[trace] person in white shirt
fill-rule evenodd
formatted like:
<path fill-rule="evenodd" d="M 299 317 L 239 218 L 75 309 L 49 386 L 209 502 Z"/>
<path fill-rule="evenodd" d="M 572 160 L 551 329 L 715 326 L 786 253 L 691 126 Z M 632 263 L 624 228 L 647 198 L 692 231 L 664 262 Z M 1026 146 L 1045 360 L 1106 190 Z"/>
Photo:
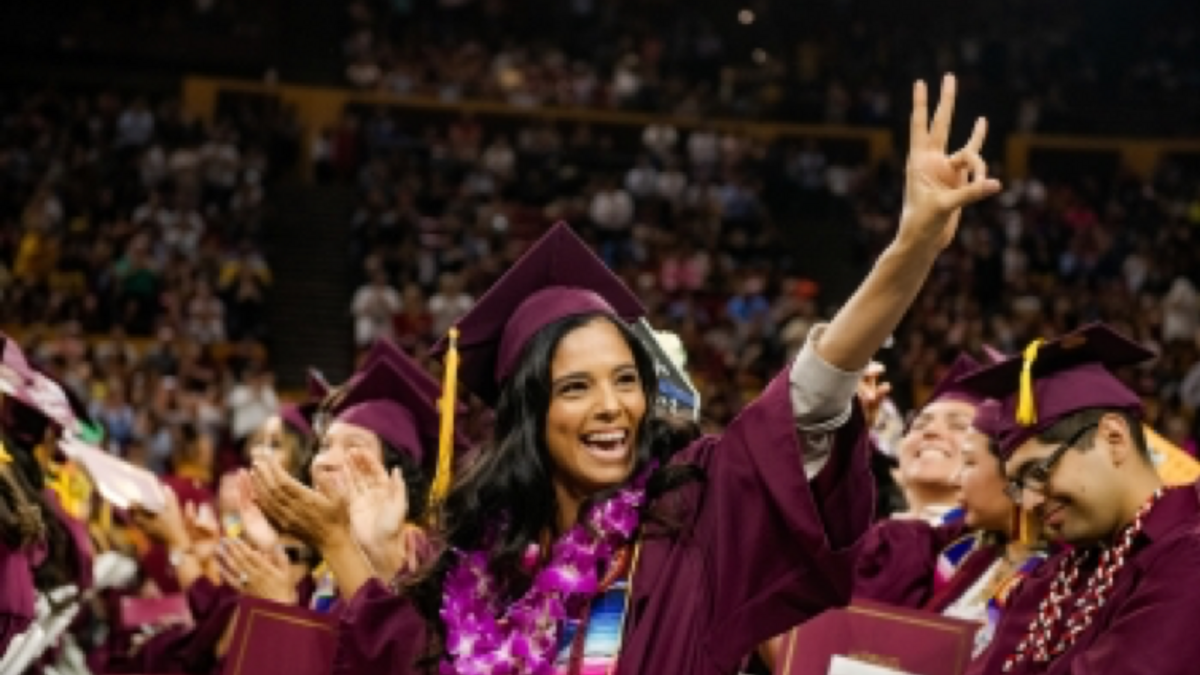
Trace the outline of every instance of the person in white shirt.
<path fill-rule="evenodd" d="M 390 285 L 386 271 L 376 266 L 370 273 L 370 281 L 358 289 L 353 299 L 351 309 L 355 323 L 355 339 L 357 347 L 364 348 L 381 338 L 393 339 L 392 319 L 402 308 L 401 298 L 397 290 Z"/>
<path fill-rule="evenodd" d="M 458 275 L 447 273 L 441 276 L 439 280 L 439 291 L 430 298 L 428 307 L 432 320 L 434 335 L 441 336 L 474 306 L 474 298 L 462 290 L 462 282 Z"/>
<path fill-rule="evenodd" d="M 240 442 L 263 425 L 266 420 L 278 412 L 279 402 L 274 386 L 273 376 L 270 372 L 252 369 L 246 373 L 243 381 L 232 388 L 228 394 L 225 403 L 229 416 L 231 434 L 235 441 Z"/>

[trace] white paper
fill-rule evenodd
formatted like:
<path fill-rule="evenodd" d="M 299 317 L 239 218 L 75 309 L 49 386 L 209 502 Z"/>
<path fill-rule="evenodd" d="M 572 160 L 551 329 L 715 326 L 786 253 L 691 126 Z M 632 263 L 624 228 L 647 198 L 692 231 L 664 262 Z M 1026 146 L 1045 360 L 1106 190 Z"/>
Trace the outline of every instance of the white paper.
<path fill-rule="evenodd" d="M 831 660 L 827 675 L 916 675 L 881 665 L 864 662 L 839 655 L 834 655 Z"/>

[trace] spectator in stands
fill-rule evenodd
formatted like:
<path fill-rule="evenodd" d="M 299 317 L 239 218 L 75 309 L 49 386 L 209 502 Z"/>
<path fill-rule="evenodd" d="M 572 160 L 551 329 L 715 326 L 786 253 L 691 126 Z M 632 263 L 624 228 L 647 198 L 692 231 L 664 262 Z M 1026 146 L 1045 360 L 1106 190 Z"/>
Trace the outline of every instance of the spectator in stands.
<path fill-rule="evenodd" d="M 118 283 L 117 297 L 121 320 L 133 335 L 149 335 L 157 307 L 158 294 L 160 289 L 159 278 L 159 271 L 149 252 L 149 241 L 143 236 L 136 236 L 131 241 L 122 259 L 118 261 L 115 267 L 115 273 Z"/>
<path fill-rule="evenodd" d="M 460 275 L 452 273 L 444 273 L 439 280 L 439 289 L 429 300 L 429 311 L 432 321 L 433 336 L 442 337 L 474 304 L 474 298 L 463 290 L 462 279 Z"/>
<path fill-rule="evenodd" d="M 390 283 L 386 270 L 380 265 L 375 265 L 368 271 L 369 281 L 358 289 L 352 302 L 351 313 L 354 317 L 355 333 L 355 341 L 359 348 L 366 348 L 380 338 L 392 339 L 393 318 L 402 308 L 400 295 Z"/>
<path fill-rule="evenodd" d="M 111 379 L 103 388 L 102 402 L 95 403 L 88 414 L 101 423 L 106 430 L 111 450 L 123 454 L 128 445 L 135 439 L 135 414 L 127 399 L 123 382 Z"/>
<path fill-rule="evenodd" d="M 402 292 L 401 310 L 394 318 L 394 333 L 397 343 L 409 353 L 417 354 L 422 352 L 423 348 L 432 344 L 439 335 L 433 330 L 434 322 L 430 307 L 419 285 L 409 282 Z"/>
<path fill-rule="evenodd" d="M 611 264 L 622 258 L 628 246 L 629 233 L 635 214 L 633 201 L 629 193 L 620 187 L 613 178 L 604 178 L 593 195 L 588 210 L 588 217 L 600 235 L 602 255 Z"/>
<path fill-rule="evenodd" d="M 240 443 L 250 434 L 263 425 L 266 420 L 277 413 L 280 405 L 274 386 L 274 376 L 269 372 L 256 366 L 248 369 L 240 382 L 231 389 L 226 399 L 226 410 L 230 418 L 230 433 L 235 442 Z"/>
<path fill-rule="evenodd" d="M 190 300 L 187 311 L 188 319 L 188 328 L 190 335 L 202 345 L 206 345 L 225 341 L 226 335 L 226 317 L 225 306 L 222 300 L 214 294 L 206 281 L 201 280 L 197 285 L 196 295 Z"/>
<path fill-rule="evenodd" d="M 1169 291 L 1163 299 L 1163 343 L 1168 344 L 1175 341 L 1192 341 L 1200 337 L 1198 330 L 1200 326 L 1200 296 L 1190 280 L 1185 277 L 1179 277 L 1174 280 Z"/>
<path fill-rule="evenodd" d="M 121 147 L 127 147 L 140 148 L 148 144 L 153 136 L 155 128 L 155 120 L 145 98 L 139 96 L 121 114 L 117 121 L 117 131 L 116 146 Z"/>

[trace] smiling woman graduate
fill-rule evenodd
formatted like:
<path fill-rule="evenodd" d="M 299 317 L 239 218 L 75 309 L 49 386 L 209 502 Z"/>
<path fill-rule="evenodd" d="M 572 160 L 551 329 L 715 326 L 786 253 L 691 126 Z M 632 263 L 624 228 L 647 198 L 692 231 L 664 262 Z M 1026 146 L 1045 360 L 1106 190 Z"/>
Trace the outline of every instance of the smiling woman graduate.
<path fill-rule="evenodd" d="M 475 674 L 642 673 L 728 674 L 759 642 L 850 598 L 853 556 L 873 514 L 866 425 L 853 402 L 860 373 L 908 308 L 939 253 L 953 238 L 961 207 L 998 191 L 978 154 L 986 131 L 981 121 L 966 148 L 949 157 L 945 151 L 955 84 L 948 77 L 930 130 L 924 84 L 916 85 L 905 210 L 896 240 L 831 324 L 816 329 L 800 355 L 718 437 L 680 438 L 649 410 L 656 390 L 652 360 L 627 325 L 644 313 L 639 301 L 565 225 L 556 226 L 530 249 L 457 325 L 463 383 L 497 410 L 494 436 L 477 461 L 453 486 L 438 515 L 447 546 L 424 576 L 395 595 L 378 580 L 365 583 L 342 614 L 334 672 Z M 434 348 L 452 366 L 459 356 L 453 337 Z"/>

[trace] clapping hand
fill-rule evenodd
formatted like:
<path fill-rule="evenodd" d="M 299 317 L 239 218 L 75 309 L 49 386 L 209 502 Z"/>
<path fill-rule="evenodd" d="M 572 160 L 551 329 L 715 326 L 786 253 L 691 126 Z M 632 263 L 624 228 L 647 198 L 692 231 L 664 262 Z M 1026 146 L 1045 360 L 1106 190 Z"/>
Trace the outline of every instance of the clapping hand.
<path fill-rule="evenodd" d="M 262 512 L 283 530 L 293 534 L 322 550 L 338 537 L 348 534 L 349 523 L 344 490 L 340 490 L 334 495 L 325 495 L 301 484 L 284 470 L 275 456 L 256 460 L 250 476 L 255 500 Z"/>
<path fill-rule="evenodd" d="M 230 585 L 238 589 L 244 594 L 285 604 L 295 604 L 297 600 L 296 588 L 289 576 L 289 561 L 278 545 L 271 549 L 260 551 L 235 538 L 225 538 L 221 543 L 218 553 L 222 578 Z"/>
<path fill-rule="evenodd" d="M 254 499 L 254 495 L 251 476 L 246 472 L 241 470 L 235 478 L 236 501 L 240 520 L 245 538 L 259 551 L 269 551 L 275 549 L 279 543 L 279 534 L 267 519 Z"/>
<path fill-rule="evenodd" d="M 399 467 L 387 472 L 379 460 L 358 449 L 350 450 L 345 469 L 348 480 L 348 506 L 351 531 L 376 572 L 383 580 L 388 581 L 408 565 L 410 554 L 405 523 L 408 512 L 407 488 Z"/>

